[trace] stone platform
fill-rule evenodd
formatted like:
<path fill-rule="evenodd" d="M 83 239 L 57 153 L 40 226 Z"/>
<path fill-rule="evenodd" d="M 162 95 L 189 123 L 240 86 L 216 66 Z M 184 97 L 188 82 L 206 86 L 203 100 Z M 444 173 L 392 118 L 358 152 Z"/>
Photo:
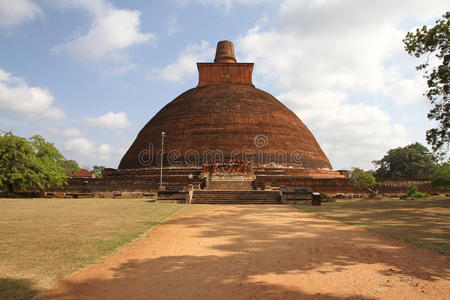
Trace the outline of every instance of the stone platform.
<path fill-rule="evenodd" d="M 313 170 L 305 168 L 281 168 L 257 167 L 253 169 L 254 175 L 254 181 L 208 181 L 202 177 L 202 167 L 172 167 L 163 169 L 163 185 L 173 190 L 182 190 L 191 184 L 196 191 L 201 190 L 225 190 L 246 191 L 251 190 L 258 191 L 277 190 L 283 186 L 299 186 L 308 187 L 314 192 L 330 194 L 342 193 L 347 194 L 363 194 L 367 192 L 351 186 L 347 177 L 343 172 L 324 170 Z M 93 197 L 117 198 L 130 197 L 135 197 L 139 198 L 159 191 L 160 179 L 160 169 L 156 167 L 142 169 L 112 170 L 102 178 L 69 178 L 67 187 L 57 189 L 49 189 L 44 192 L 60 197 L 74 197 L 78 194 L 82 197 L 89 194 Z M 412 185 L 416 185 L 420 191 L 429 193 L 433 191 L 429 181 L 393 180 L 378 180 L 377 190 L 381 193 L 397 193 L 406 192 Z"/>

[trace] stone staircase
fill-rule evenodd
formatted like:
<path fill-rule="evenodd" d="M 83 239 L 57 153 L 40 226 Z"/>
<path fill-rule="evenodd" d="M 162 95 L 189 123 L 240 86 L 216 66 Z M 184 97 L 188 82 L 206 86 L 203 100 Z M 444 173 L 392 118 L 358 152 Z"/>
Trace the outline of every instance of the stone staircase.
<path fill-rule="evenodd" d="M 207 181 L 206 184 L 206 189 L 209 190 L 227 190 L 229 191 L 234 190 L 232 191 L 241 190 L 248 191 L 253 189 L 252 181 Z"/>
<path fill-rule="evenodd" d="M 257 191 L 253 190 L 241 191 L 205 190 L 200 191 L 194 191 L 193 195 L 192 204 L 281 204 L 281 198 L 279 192 L 275 191 Z"/>

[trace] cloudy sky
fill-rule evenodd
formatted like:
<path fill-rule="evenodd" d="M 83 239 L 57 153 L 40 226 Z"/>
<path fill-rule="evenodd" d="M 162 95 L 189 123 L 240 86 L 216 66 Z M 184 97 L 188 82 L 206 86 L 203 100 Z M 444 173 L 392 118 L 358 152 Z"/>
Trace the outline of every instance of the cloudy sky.
<path fill-rule="evenodd" d="M 422 95 L 426 87 L 424 79 L 414 68 L 420 61 L 406 54 L 401 40 L 407 32 L 425 24 L 431 25 L 450 8 L 449 0 L 376 0 L 168 0 L 162 1 L 130 0 L 0 0 L 0 129 L 22 136 L 40 134 L 55 144 L 68 159 L 76 159 L 83 167 L 98 164 L 115 167 L 142 127 L 166 104 L 184 91 L 197 85 L 196 61 L 213 61 L 216 43 L 220 40 L 234 41 L 238 62 L 255 62 L 253 77 L 255 86 L 269 92 L 295 112 L 311 130 L 336 169 L 347 169 L 354 166 L 372 169 L 371 161 L 382 157 L 387 150 L 417 141 L 425 144 L 425 131 L 434 125 L 425 118 L 430 106 Z"/>

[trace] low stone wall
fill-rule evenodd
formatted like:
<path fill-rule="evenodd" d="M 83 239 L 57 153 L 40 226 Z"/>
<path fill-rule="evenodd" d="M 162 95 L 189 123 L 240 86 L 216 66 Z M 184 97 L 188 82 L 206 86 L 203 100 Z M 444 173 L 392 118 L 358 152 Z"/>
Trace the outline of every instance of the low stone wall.
<path fill-rule="evenodd" d="M 363 193 L 368 192 L 364 190 L 356 188 L 350 185 L 347 178 L 323 179 L 303 178 L 295 176 L 257 176 L 256 182 L 256 186 L 262 186 L 260 182 L 262 182 L 267 186 L 299 186 L 310 187 L 312 191 L 316 192 L 327 193 Z"/>
<path fill-rule="evenodd" d="M 368 194 L 367 190 L 356 188 L 349 184 L 349 179 L 343 175 L 339 178 L 327 178 L 324 174 L 331 176 L 331 172 L 324 170 L 321 178 L 306 176 L 308 170 L 283 168 L 259 168 L 255 170 L 256 179 L 252 182 L 245 182 L 245 186 L 235 189 L 250 189 L 261 190 L 276 189 L 282 186 L 300 186 L 309 187 L 314 192 L 329 194 Z M 69 178 L 67 186 L 61 189 L 52 189 L 47 192 L 84 193 L 110 193 L 133 192 L 149 193 L 158 191 L 160 182 L 160 171 L 157 167 L 147 169 L 125 170 L 116 170 L 111 172 L 103 178 Z M 202 169 L 198 167 L 193 168 L 171 168 L 163 169 L 163 186 L 184 187 L 191 184 L 197 189 L 206 187 L 205 179 L 201 178 Z M 436 190 L 432 188 L 429 180 L 383 179 L 379 179 L 376 188 L 379 193 L 394 194 L 407 192 L 413 185 L 417 186 L 419 191 L 429 193 L 435 192 L 444 193 L 449 193 L 450 191 Z M 236 182 L 230 182 L 221 187 L 222 182 L 218 182 L 215 187 L 212 183 L 211 189 L 228 189 Z"/>
<path fill-rule="evenodd" d="M 72 178 L 68 179 L 68 185 L 61 189 L 50 189 L 49 191 L 58 192 L 56 191 L 73 192 L 111 192 L 115 191 L 134 192 L 140 192 L 157 191 L 159 188 L 159 177 L 130 176 L 126 178 L 114 178 L 110 177 L 100 178 Z M 200 185 L 199 179 L 190 178 L 187 176 L 173 176 L 164 176 L 163 181 L 164 185 L 175 186 L 186 186 L 189 184 Z"/>
<path fill-rule="evenodd" d="M 446 193 L 450 192 L 450 190 L 442 190 L 434 189 L 431 185 L 431 180 L 424 180 L 402 179 L 377 179 L 377 186 L 379 193 L 400 193 L 407 192 L 412 186 L 416 186 L 420 192 L 429 193 L 437 192 L 440 193 Z"/>

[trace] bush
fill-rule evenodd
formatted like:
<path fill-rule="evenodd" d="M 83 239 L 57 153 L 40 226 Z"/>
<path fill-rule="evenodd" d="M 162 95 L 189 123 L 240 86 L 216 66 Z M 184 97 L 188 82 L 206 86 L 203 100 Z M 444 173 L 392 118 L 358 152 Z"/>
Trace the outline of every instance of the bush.
<path fill-rule="evenodd" d="M 425 193 L 422 193 L 418 191 L 416 186 L 412 186 L 408 191 L 406 194 L 404 194 L 400 195 L 400 199 L 417 198 L 423 198 L 430 197 L 430 195 Z"/>
<path fill-rule="evenodd" d="M 432 177 L 431 180 L 432 187 L 435 188 L 450 189 L 450 164 L 446 163 L 442 165 Z"/>

